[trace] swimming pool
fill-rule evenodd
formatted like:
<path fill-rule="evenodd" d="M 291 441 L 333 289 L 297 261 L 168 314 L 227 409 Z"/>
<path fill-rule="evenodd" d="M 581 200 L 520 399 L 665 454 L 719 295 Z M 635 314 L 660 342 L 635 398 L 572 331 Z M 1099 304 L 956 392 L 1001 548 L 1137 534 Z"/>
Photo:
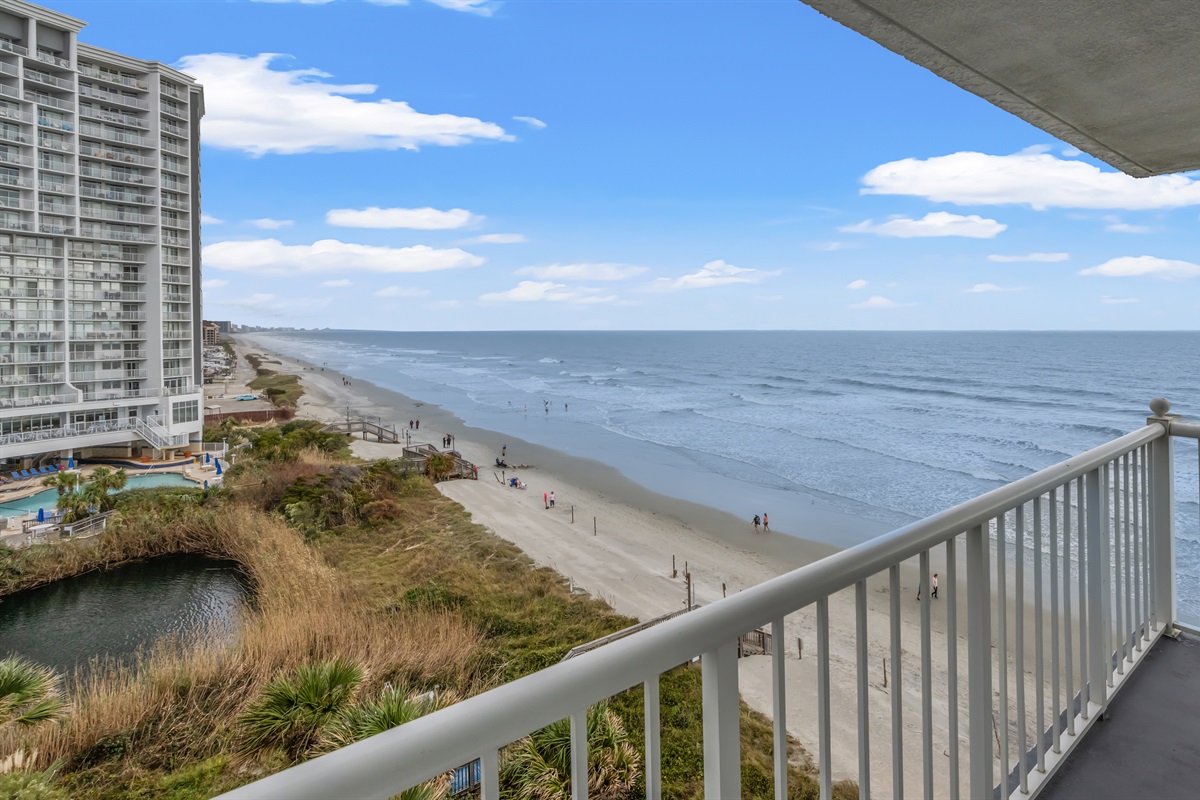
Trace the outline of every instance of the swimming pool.
<path fill-rule="evenodd" d="M 0 503 L 0 517 L 15 517 L 37 512 L 39 508 L 44 508 L 48 513 L 56 507 L 58 494 L 56 489 L 49 489 L 21 499 Z M 196 487 L 198 484 L 185 478 L 178 473 L 169 472 L 143 475 L 129 475 L 127 489 L 147 488 L 163 486 L 183 486 Z"/>

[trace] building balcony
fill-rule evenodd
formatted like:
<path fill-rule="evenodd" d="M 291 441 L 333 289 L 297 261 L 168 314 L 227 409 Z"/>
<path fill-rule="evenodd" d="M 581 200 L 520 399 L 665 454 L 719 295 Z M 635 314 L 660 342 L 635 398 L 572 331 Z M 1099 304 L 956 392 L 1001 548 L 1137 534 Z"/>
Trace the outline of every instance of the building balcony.
<path fill-rule="evenodd" d="M 144 111 L 148 111 L 150 107 L 146 100 L 125 95 L 89 85 L 82 82 L 79 87 L 79 96 L 93 98 L 102 102 L 133 108 Z"/>
<path fill-rule="evenodd" d="M 95 371 L 82 370 L 71 372 L 71 383 L 102 381 L 133 380 L 147 379 L 148 375 L 147 369 L 123 370 Z"/>
<path fill-rule="evenodd" d="M 117 124 L 149 130 L 150 125 L 148 120 L 95 108 L 89 105 L 80 105 L 79 114 L 82 118 L 95 119 Z"/>
<path fill-rule="evenodd" d="M 160 109 L 161 113 L 185 121 L 189 119 L 188 110 L 185 108 L 173 108 L 167 104 L 160 102 Z"/>
<path fill-rule="evenodd" d="M 80 136 L 151 149 L 158 145 L 156 140 L 133 133 L 127 133 L 122 131 L 109 129 L 95 123 L 83 122 L 80 126 Z"/>
<path fill-rule="evenodd" d="M 152 187 L 157 185 L 154 177 L 134 172 L 120 172 L 107 169 L 85 162 L 80 166 L 80 175 L 84 177 L 129 184 Z M 153 198 L 148 201 L 153 205 Z"/>
<path fill-rule="evenodd" d="M 188 129 L 165 121 L 160 122 L 160 132 L 183 139 L 189 138 L 189 134 Z"/>
<path fill-rule="evenodd" d="M 163 312 L 162 317 L 164 321 L 190 321 L 193 315 L 189 312 L 167 311 L 169 312 Z"/>
<path fill-rule="evenodd" d="M 32 137 L 22 131 L 9 129 L 0 128 L 0 141 L 21 144 L 28 144 L 32 142 Z"/>
<path fill-rule="evenodd" d="M 0 287 L 0 298 L 48 299 L 63 299 L 63 291 L 60 289 L 41 289 L 9 287 Z"/>
<path fill-rule="evenodd" d="M 5 219 L 0 216 L 0 229 L 14 231 L 23 231 L 28 232 L 33 230 L 33 225 L 31 221 L 12 219 Z"/>
<path fill-rule="evenodd" d="M 74 127 L 73 123 L 66 121 L 62 121 L 39 115 L 37 118 L 37 124 L 42 127 L 69 132 L 73 131 Z"/>
<path fill-rule="evenodd" d="M 56 247 L 44 247 L 20 242 L 8 243 L 0 242 L 0 253 L 7 254 L 30 255 L 48 257 L 61 257 L 64 249 Z M 59 277 L 61 273 L 57 270 L 46 271 L 41 268 L 26 267 L 23 269 L 30 269 L 41 270 L 27 273 L 31 275 L 47 275 Z M 4 268 L 0 265 L 0 274 L 27 274 L 25 273 L 9 273 L 1 272 Z"/>
<path fill-rule="evenodd" d="M 63 383 L 63 373 L 59 372 L 52 373 L 43 373 L 19 375 L 0 375 L 0 385 L 13 386 L 21 385 L 48 384 Z"/>
<path fill-rule="evenodd" d="M 0 151 L 0 164 L 13 166 L 30 167 L 33 165 L 33 159 L 31 156 L 21 155 L 16 152 L 4 152 Z"/>
<path fill-rule="evenodd" d="M 39 176 L 38 187 L 39 191 L 43 193 L 49 192 L 67 195 L 75 194 L 75 185 L 73 181 L 63 180 L 46 180 L 50 177 L 55 177 L 57 176 Z"/>
<path fill-rule="evenodd" d="M 84 238 L 103 239 L 128 242 L 155 243 L 158 237 L 153 233 L 147 233 L 120 231 L 103 228 L 85 226 L 81 230 L 79 235 Z"/>
<path fill-rule="evenodd" d="M 59 352 L 35 353 L 17 353 L 9 352 L 7 353 L 0 353 L 0 364 L 19 364 L 42 363 L 58 363 L 63 361 L 63 354 Z"/>
<path fill-rule="evenodd" d="M 29 52 L 26 47 L 4 40 L 0 40 L 0 51 L 8 52 L 23 56 L 27 56 Z"/>
<path fill-rule="evenodd" d="M 4 62 L 0 62 L 0 75 L 6 75 L 12 77 L 19 77 L 20 73 L 18 69 L 15 65 Z"/>
<path fill-rule="evenodd" d="M 164 171 L 183 176 L 190 176 L 190 167 L 185 163 L 172 163 L 168 160 L 164 160 L 161 167 Z"/>
<path fill-rule="evenodd" d="M 165 359 L 190 358 L 192 355 L 192 351 L 187 348 L 170 348 L 162 350 L 162 358 Z"/>
<path fill-rule="evenodd" d="M 85 141 L 80 148 L 80 155 L 92 158 L 104 159 L 112 162 L 152 167 L 156 166 L 158 162 L 156 158 L 123 152 L 115 151 L 96 146 Z"/>
<path fill-rule="evenodd" d="M 24 99 L 42 106 L 74 113 L 75 109 L 75 104 L 73 99 L 61 99 L 41 93 L 27 90 L 24 94 Z"/>
<path fill-rule="evenodd" d="M 99 219 L 143 225 L 155 225 L 159 221 L 156 216 L 137 213 L 93 208 L 86 204 L 80 209 L 80 217 Z"/>
<path fill-rule="evenodd" d="M 164 209 L 191 211 L 191 204 L 185 200 L 179 199 L 174 195 L 163 193 L 161 197 L 161 204 Z"/>
<path fill-rule="evenodd" d="M 0 122 L 7 121 L 14 121 L 28 124 L 34 122 L 34 115 L 30 112 L 14 110 L 6 107 L 0 107 Z"/>
<path fill-rule="evenodd" d="M 4 186 L 22 188 L 32 188 L 33 184 L 33 180 L 29 177 L 15 176 L 0 173 L 0 186 Z"/>
<path fill-rule="evenodd" d="M 167 255 L 162 257 L 162 263 L 165 265 L 190 267 L 192 264 L 192 259 L 187 256 L 181 256 Z M 190 278 L 187 274 L 183 274 L 175 272 L 164 273 L 164 280 L 168 280 L 168 275 L 175 277 L 179 277 L 181 281 L 174 282 L 190 282 Z"/>
<path fill-rule="evenodd" d="M 178 90 L 166 84 L 160 84 L 160 95 L 186 103 L 190 100 L 187 91 Z"/>
<path fill-rule="evenodd" d="M 64 331 L 42 331 L 0 330 L 0 341 L 37 341 L 41 342 L 54 341 L 63 341 L 65 337 Z"/>
<path fill-rule="evenodd" d="M 37 165 L 39 170 L 59 173 L 64 174 L 75 174 L 75 166 L 73 162 L 63 159 L 57 160 L 53 160 L 46 158 L 40 158 Z"/>
<path fill-rule="evenodd" d="M 146 312 L 142 311 L 98 311 L 76 312 L 72 311 L 72 321 L 81 320 L 106 321 L 144 321 L 146 318 Z"/>
<path fill-rule="evenodd" d="M 190 331 L 164 330 L 162 336 L 163 340 L 189 340 L 193 337 Z"/>
<path fill-rule="evenodd" d="M 162 396 L 169 397 L 197 393 L 198 389 L 189 384 L 184 386 L 174 387 L 167 387 L 161 390 Z"/>
<path fill-rule="evenodd" d="M 16 199 L 0 198 L 0 209 L 21 210 L 30 211 L 33 207 L 33 200 L 22 198 Z"/>
<path fill-rule="evenodd" d="M 73 216 L 75 213 L 75 206 L 49 202 L 39 202 L 38 207 L 39 211 L 43 213 L 52 214 L 63 216 Z"/>
<path fill-rule="evenodd" d="M 163 140 L 160 144 L 161 151 L 185 157 L 190 156 L 190 150 L 185 147 L 175 145 Z"/>
<path fill-rule="evenodd" d="M 859 797 L 938 796 L 977 798 L 1190 796 L 1200 719 L 1194 679 L 1200 667 L 1200 643 L 1178 633 L 1176 584 L 1194 580 L 1194 568 L 1176 560 L 1177 523 L 1194 532 L 1195 471 L 1187 471 L 1186 495 L 1176 499 L 1176 439 L 1200 439 L 1200 424 L 1166 415 L 1170 404 L 1157 399 L 1145 427 L 922 520 L 696 609 L 628 629 L 575 652 L 557 664 L 217 798 L 391 796 L 463 766 L 481 775 L 480 800 L 499 800 L 499 750 L 559 719 L 584 720 L 588 708 L 632 687 L 641 689 L 648 732 L 643 747 L 648 796 L 659 795 L 662 673 L 698 659 L 702 692 L 702 741 L 693 743 L 708 798 L 742 797 L 739 672 L 763 687 L 773 712 L 778 796 L 786 796 L 788 708 L 802 716 L 819 771 L 820 797 L 828 800 L 834 779 L 856 779 Z M 569 744 L 572 762 L 586 770 L 586 725 L 575 724 Z M 803 668 L 785 645 L 799 630 L 814 641 Z M 768 626 L 772 643 L 743 668 L 742 643 L 751 630 L 765 646 Z M 909 594 L 912 584 L 927 586 L 940 568 L 942 598 Z M 890 690 L 880 683 L 880 659 L 889 670 Z M 1194 444 L 1188 440 L 1186 458 L 1194 466 Z"/>
<path fill-rule="evenodd" d="M 114 341 L 118 340 L 133 341 L 142 341 L 146 340 L 146 333 L 143 331 L 132 331 L 128 330 L 112 331 L 92 331 L 72 332 L 71 338 L 75 340 L 104 341 Z"/>
<path fill-rule="evenodd" d="M 151 196 L 109 187 L 98 189 L 86 186 L 80 186 L 78 194 L 82 197 L 105 200 L 123 203 L 142 205 L 155 205 L 155 199 Z M 84 176 L 89 177 L 85 171 Z"/>
<path fill-rule="evenodd" d="M 21 94 L 16 88 L 5 84 L 0 84 L 0 96 L 2 96 L 17 100 L 21 99 Z"/>
<path fill-rule="evenodd" d="M 55 224 L 44 222 L 40 222 L 38 226 L 38 232 L 49 235 L 60 236 L 74 236 L 76 229 L 73 225 Z"/>
<path fill-rule="evenodd" d="M 39 50 L 35 56 L 37 60 L 43 63 L 66 70 L 72 70 L 73 68 L 68 60 L 50 53 L 43 52 Z"/>
<path fill-rule="evenodd" d="M 189 182 L 185 180 L 180 180 L 167 173 L 162 176 L 162 189 L 183 193 L 189 192 Z"/>
<path fill-rule="evenodd" d="M 47 86 L 66 91 L 75 91 L 75 85 L 73 80 L 70 80 L 36 70 L 26 68 L 24 71 L 24 77 L 26 82 L 33 82 L 45 86 Z"/>
<path fill-rule="evenodd" d="M 194 369 L 190 367 L 173 367 L 171 368 L 163 368 L 163 378 L 182 377 L 189 377 L 194 373 Z"/>
<path fill-rule="evenodd" d="M 172 236 L 165 232 L 163 234 L 162 243 L 167 246 L 178 247 L 188 247 L 191 243 L 190 239 Z M 164 221 L 162 225 L 168 225 L 172 224 Z"/>
<path fill-rule="evenodd" d="M 61 152 L 70 153 L 74 152 L 74 146 L 72 142 L 68 140 L 57 140 L 44 137 L 40 137 L 37 142 L 39 148 Z"/>
<path fill-rule="evenodd" d="M 142 292 L 114 291 L 79 291 L 71 290 L 68 295 L 68 299 L 76 301 L 105 301 L 128 302 L 142 302 L 146 301 L 146 295 Z M 76 278 L 74 272 L 71 278 Z M 119 277 L 113 280 L 120 280 Z"/>
<path fill-rule="evenodd" d="M 25 309 L 18 308 L 14 309 L 0 309 L 0 320 L 62 320 L 65 312 L 61 309 Z"/>
<path fill-rule="evenodd" d="M 110 72 L 100 70 L 91 65 L 80 64 L 78 69 L 81 74 L 89 78 L 124 87 L 145 91 L 149 90 L 148 85 L 140 79 L 114 74 Z"/>

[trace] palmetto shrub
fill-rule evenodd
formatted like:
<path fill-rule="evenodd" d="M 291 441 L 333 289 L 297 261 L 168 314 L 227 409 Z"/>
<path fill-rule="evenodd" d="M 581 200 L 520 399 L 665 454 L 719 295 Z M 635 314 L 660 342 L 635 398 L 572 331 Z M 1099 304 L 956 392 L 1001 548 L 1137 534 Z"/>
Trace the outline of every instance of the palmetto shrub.
<path fill-rule="evenodd" d="M 285 751 L 291 760 L 298 761 L 307 755 L 316 743 L 324 725 L 346 711 L 353 700 L 355 691 L 365 676 L 360 666 L 348 660 L 337 659 L 299 667 L 292 673 L 278 677 L 268 683 L 257 700 L 245 710 L 239 720 L 242 737 L 238 748 L 242 755 L 254 755 L 277 748 Z"/>
<path fill-rule="evenodd" d="M 54 671 L 17 657 L 10 657 L 0 660 L 0 730 L 17 726 L 25 727 L 56 719 L 65 711 L 60 678 Z"/>

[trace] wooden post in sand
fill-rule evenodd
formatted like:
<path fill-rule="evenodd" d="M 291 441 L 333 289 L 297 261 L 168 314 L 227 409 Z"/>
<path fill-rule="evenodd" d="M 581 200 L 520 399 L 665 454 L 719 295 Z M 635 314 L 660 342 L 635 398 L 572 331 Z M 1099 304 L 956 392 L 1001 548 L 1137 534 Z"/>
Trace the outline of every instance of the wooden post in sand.
<path fill-rule="evenodd" d="M 677 578 L 678 574 L 676 566 L 676 559 L 675 555 L 672 555 L 672 579 Z"/>
<path fill-rule="evenodd" d="M 798 656 L 801 661 L 803 658 L 803 637 L 797 637 L 798 652 Z"/>
<path fill-rule="evenodd" d="M 574 524 L 575 519 L 574 518 L 574 508 L 572 504 L 571 509 L 571 524 Z"/>
<path fill-rule="evenodd" d="M 593 532 L 594 536 L 597 535 L 597 525 L 596 518 L 594 515 L 593 522 Z"/>
<path fill-rule="evenodd" d="M 724 581 L 722 584 L 722 592 L 723 598 L 727 596 L 726 591 L 726 584 Z"/>

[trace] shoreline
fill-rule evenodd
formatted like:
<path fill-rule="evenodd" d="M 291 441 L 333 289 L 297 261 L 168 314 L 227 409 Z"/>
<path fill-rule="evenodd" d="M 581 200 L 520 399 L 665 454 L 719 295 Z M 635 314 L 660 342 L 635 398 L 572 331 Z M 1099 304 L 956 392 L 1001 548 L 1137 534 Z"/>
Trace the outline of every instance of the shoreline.
<path fill-rule="evenodd" d="M 340 374 L 280 354 L 244 335 L 233 339 L 238 352 L 264 352 L 280 362 L 269 367 L 298 374 L 305 389 L 296 414 L 329 421 L 345 417 L 346 410 L 406 426 L 410 414 L 421 419 L 420 435 L 414 430 L 414 442 L 432 439 L 436 447 L 443 433 L 455 436 L 455 449 L 480 466 L 479 481 L 459 480 L 437 484 L 441 493 L 465 506 L 475 520 L 522 549 L 536 564 L 554 569 L 577 588 L 606 601 L 619 612 L 645 620 L 681 609 L 685 602 L 684 565 L 692 572 L 695 602 L 709 603 L 837 552 L 840 548 L 779 533 L 755 535 L 748 523 L 719 510 L 653 492 L 629 480 L 610 466 L 466 424 L 452 412 L 353 377 L 343 386 Z M 809 606 L 785 619 L 788 709 L 786 727 L 814 758 L 818 751 L 814 691 L 818 659 L 811 655 L 816 630 L 815 609 Z M 831 702 L 844 711 L 833 718 L 833 779 L 858 779 L 856 649 L 853 633 L 830 638 Z M 898 683 L 904 697 L 904 758 L 912 764 L 921 762 L 920 715 L 919 605 L 914 602 L 918 573 L 915 561 L 901 565 L 903 650 L 903 675 Z M 949 705 L 944 657 L 950 640 L 946 635 L 946 604 L 931 604 L 931 636 L 935 652 L 943 655 L 934 664 L 935 747 L 939 752 L 949 747 L 947 716 Z M 877 664 L 889 654 L 890 600 L 885 573 L 868 580 L 869 663 Z M 739 661 L 739 684 L 743 700 L 754 709 L 772 716 L 771 658 L 750 656 Z M 871 746 L 881 753 L 891 752 L 890 690 L 873 674 L 870 683 Z M 536 465 L 514 473 L 531 486 L 527 491 L 509 488 L 492 477 L 494 459 L 506 443 L 512 459 Z M 831 630 L 853 632 L 856 624 L 853 588 L 830 597 Z M 398 445 L 357 441 L 351 450 L 364 459 L 396 457 Z M 891 764 L 881 760 L 871 766 L 873 789 L 883 797 L 891 794 Z M 921 792 L 920 770 L 906 771 L 906 791 Z M 558 502 L 554 509 L 545 509 L 541 491 L 555 490 Z M 942 552 L 931 553 L 931 570 L 945 572 Z M 948 764 L 936 762 L 939 784 L 948 780 Z M 795 640 L 804 639 L 811 654 L 799 658 Z M 959 592 L 959 619 L 966 620 L 965 592 Z M 597 518 L 595 535 L 588 518 Z M 573 504 L 577 521 L 569 521 Z M 673 554 L 677 575 L 671 576 Z"/>

